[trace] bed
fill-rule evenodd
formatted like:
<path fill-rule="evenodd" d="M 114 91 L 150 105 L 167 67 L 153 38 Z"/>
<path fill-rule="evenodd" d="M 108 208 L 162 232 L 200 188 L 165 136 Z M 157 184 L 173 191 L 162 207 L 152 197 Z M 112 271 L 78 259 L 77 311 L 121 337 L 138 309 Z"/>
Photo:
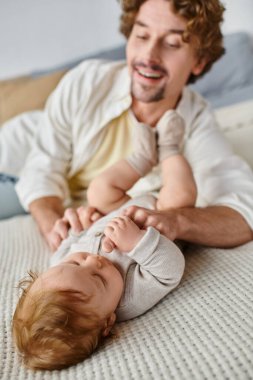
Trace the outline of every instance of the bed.
<path fill-rule="evenodd" d="M 183 279 L 179 287 L 143 316 L 116 326 L 116 335 L 108 341 L 84 362 L 65 370 L 49 372 L 31 372 L 22 367 L 13 348 L 11 337 L 11 319 L 18 296 L 16 286 L 19 279 L 25 275 L 28 269 L 42 270 L 47 267 L 50 254 L 32 218 L 28 215 L 11 218 L 0 222 L 1 288 L 0 311 L 1 318 L 0 339 L 0 379 L 5 380 L 15 379 L 44 380 L 90 379 L 94 380 L 129 379 L 181 379 L 209 379 L 250 380 L 253 376 L 253 242 L 233 249 L 221 249 L 190 245 L 185 249 L 186 267 Z M 213 105 L 222 130 L 239 154 L 253 167 L 253 46 L 252 39 L 247 33 L 237 33 L 226 36 L 227 53 L 209 74 L 194 86 L 206 96 Z M 22 110 L 24 97 L 25 85 L 32 93 L 38 84 L 44 87 L 32 104 L 25 105 L 26 109 L 42 108 L 47 96 L 66 70 L 76 62 L 72 62 L 59 70 L 47 73 L 0 84 L 0 95 L 3 101 L 8 101 L 6 93 L 9 97 L 9 108 L 2 108 L 0 117 L 2 122 Z M 121 46 L 117 51 L 105 52 L 107 58 L 122 58 L 124 50 Z M 12 93 L 11 88 L 19 89 Z M 11 102 L 17 106 L 11 108 Z"/>

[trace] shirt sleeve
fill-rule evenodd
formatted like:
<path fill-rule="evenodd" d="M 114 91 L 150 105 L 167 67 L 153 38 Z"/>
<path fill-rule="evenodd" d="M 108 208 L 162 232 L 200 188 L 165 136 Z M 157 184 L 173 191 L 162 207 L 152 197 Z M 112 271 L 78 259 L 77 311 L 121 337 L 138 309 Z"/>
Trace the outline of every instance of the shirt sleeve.
<path fill-rule="evenodd" d="M 137 245 L 128 255 L 135 262 L 130 266 L 125 278 L 125 292 L 116 311 L 118 321 L 131 319 L 140 315 L 152 307 L 177 286 L 182 278 L 184 270 L 184 257 L 181 251 L 173 242 L 169 240 L 152 227 L 149 227 L 145 235 Z"/>
<path fill-rule="evenodd" d="M 73 144 L 72 127 L 74 122 L 75 114 L 80 102 L 79 85 L 80 73 L 79 69 L 74 69 L 65 76 L 52 94 L 48 100 L 40 121 L 34 143 L 23 170 L 21 172 L 20 179 L 16 186 L 17 193 L 24 208 L 27 210 L 30 203 L 36 199 L 47 196 L 56 196 L 62 199 L 67 199 L 69 195 L 67 176 L 71 163 Z"/>
<path fill-rule="evenodd" d="M 196 116 L 192 123 L 189 134 L 185 142 L 184 153 L 190 164 L 197 184 L 198 192 L 197 206 L 204 207 L 214 205 L 221 205 L 233 208 L 243 216 L 251 228 L 253 228 L 253 174 L 250 166 L 234 153 L 229 143 L 223 135 L 218 126 L 213 113 L 206 105 Z"/>

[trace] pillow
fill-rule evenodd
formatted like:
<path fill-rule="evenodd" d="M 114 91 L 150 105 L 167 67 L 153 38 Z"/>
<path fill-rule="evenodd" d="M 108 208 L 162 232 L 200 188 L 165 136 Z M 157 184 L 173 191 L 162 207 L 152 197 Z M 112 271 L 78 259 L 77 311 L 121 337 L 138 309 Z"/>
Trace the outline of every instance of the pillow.
<path fill-rule="evenodd" d="M 114 49 L 103 51 L 91 56 L 86 56 L 74 61 L 65 64 L 50 71 L 38 72 L 33 73 L 31 76 L 14 79 L 12 80 L 0 81 L 0 126 L 7 120 L 23 112 L 43 109 L 47 98 L 57 85 L 60 80 L 67 71 L 75 66 L 85 59 L 93 58 L 97 58 L 111 60 L 117 60 L 124 59 L 125 55 L 125 46 L 121 46 Z"/>
<path fill-rule="evenodd" d="M 212 69 L 204 77 L 199 79 L 195 84 L 190 87 L 200 93 L 206 98 L 212 100 L 217 97 L 217 100 L 221 94 L 227 93 L 241 89 L 252 84 L 253 86 L 253 45 L 251 36 L 246 33 L 242 32 L 224 36 L 224 44 L 226 51 L 225 55 L 213 65 Z M 253 92 L 248 95 L 253 99 Z"/>
<path fill-rule="evenodd" d="M 65 70 L 69 70 L 76 66 L 84 60 L 87 59 L 97 59 L 114 60 L 112 61 L 120 60 L 124 60 L 126 56 L 125 53 L 125 45 L 121 45 L 112 49 L 103 50 L 94 54 L 90 55 L 86 55 L 76 60 L 68 62 L 62 65 L 53 68 L 53 71 Z M 34 72 L 31 76 L 35 77 L 47 74 L 52 72 L 52 70 L 47 70 L 49 71 L 38 72 Z"/>
<path fill-rule="evenodd" d="M 252 148 L 253 136 L 253 97 L 252 100 L 236 104 L 221 108 L 215 111 L 215 115 L 223 133 L 232 145 L 236 154 L 237 154 L 247 161 L 253 170 L 253 152 Z"/>
<path fill-rule="evenodd" d="M 0 126 L 7 120 L 21 113 L 26 111 L 43 109 L 47 98 L 56 86 L 61 78 L 66 72 L 66 70 L 62 70 L 43 76 L 34 78 L 30 77 L 23 77 L 12 80 L 0 81 Z"/>
<path fill-rule="evenodd" d="M 211 104 L 214 109 L 227 106 L 245 101 L 252 99 L 253 99 L 253 83 L 248 83 L 250 84 L 243 86 L 245 87 L 240 87 L 229 90 L 231 91 L 226 90 L 223 92 L 218 93 L 220 94 L 214 93 L 212 93 L 208 95 L 207 99 Z"/>

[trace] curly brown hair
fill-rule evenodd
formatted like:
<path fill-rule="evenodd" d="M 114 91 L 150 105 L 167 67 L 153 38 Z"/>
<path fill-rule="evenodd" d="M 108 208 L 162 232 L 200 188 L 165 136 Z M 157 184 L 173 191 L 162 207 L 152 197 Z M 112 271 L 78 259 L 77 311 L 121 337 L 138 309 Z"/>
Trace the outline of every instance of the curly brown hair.
<path fill-rule="evenodd" d="M 183 36 L 183 40 L 187 42 L 191 39 L 194 43 L 197 56 L 200 60 L 204 58 L 208 61 L 202 73 L 197 76 L 192 75 L 189 79 L 188 83 L 193 83 L 198 78 L 210 70 L 214 62 L 220 58 L 224 54 L 225 50 L 223 46 L 223 38 L 220 27 L 223 17 L 224 7 L 219 0 L 164 0 L 171 2 L 174 12 L 187 20 L 187 25 L 186 32 Z M 128 38 L 132 30 L 136 16 L 142 4 L 148 0 L 120 0 L 122 11 L 120 22 L 120 30 L 123 35 Z"/>

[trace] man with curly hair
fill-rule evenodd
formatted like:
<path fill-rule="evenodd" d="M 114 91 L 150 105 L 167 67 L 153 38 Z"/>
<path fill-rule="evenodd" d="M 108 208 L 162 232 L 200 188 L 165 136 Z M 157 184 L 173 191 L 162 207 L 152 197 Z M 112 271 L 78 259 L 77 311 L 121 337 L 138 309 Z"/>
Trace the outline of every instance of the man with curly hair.
<path fill-rule="evenodd" d="M 74 209 L 67 209 L 68 217 L 64 223 L 64 202 L 71 197 L 83 197 L 83 192 L 94 178 L 111 165 L 130 154 L 132 144 L 131 133 L 141 122 L 154 129 L 166 113 L 173 110 L 184 120 L 185 128 L 181 152 L 189 162 L 197 185 L 198 193 L 196 207 L 189 207 L 152 211 L 133 206 L 125 211 L 140 226 L 154 226 L 171 240 L 178 239 L 211 246 L 232 247 L 252 240 L 253 212 L 253 176 L 248 166 L 239 157 L 235 156 L 227 142 L 218 130 L 213 114 L 205 100 L 185 85 L 193 82 L 210 69 L 212 65 L 224 52 L 220 27 L 224 9 L 219 0 L 122 0 L 121 30 L 128 40 L 126 49 L 127 65 L 123 62 L 86 61 L 68 73 L 48 100 L 41 122 L 41 127 L 17 186 L 18 195 L 25 209 L 31 212 L 51 248 L 55 249 L 66 236 L 70 227 L 77 231 L 81 228 Z M 154 190 L 160 187 L 159 176 L 154 171 L 149 176 L 141 180 L 142 190 Z M 166 181 L 166 165 L 162 165 L 162 179 Z"/>

